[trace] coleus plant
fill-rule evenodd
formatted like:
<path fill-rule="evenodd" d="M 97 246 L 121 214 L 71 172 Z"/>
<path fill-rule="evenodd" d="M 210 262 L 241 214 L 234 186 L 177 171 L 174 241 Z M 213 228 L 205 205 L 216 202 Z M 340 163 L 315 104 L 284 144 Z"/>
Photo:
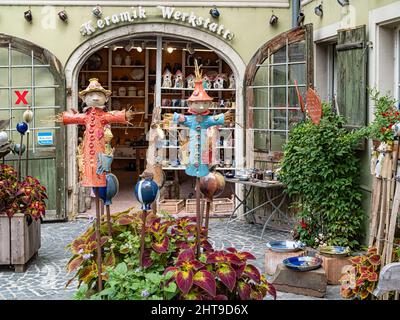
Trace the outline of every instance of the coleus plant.
<path fill-rule="evenodd" d="M 351 258 L 350 261 L 353 265 L 345 267 L 345 272 L 339 280 L 341 284 L 340 291 L 341 296 L 346 299 L 359 299 L 364 300 L 372 297 L 372 294 L 376 286 L 379 279 L 379 274 L 381 263 L 381 258 L 376 248 L 369 248 L 367 254 Z"/>
<path fill-rule="evenodd" d="M 247 262 L 247 260 L 256 258 L 251 254 L 246 252 L 238 252 L 234 248 L 230 248 L 225 251 L 214 251 L 211 245 L 205 236 L 205 228 L 202 228 L 200 237 L 202 253 L 199 259 L 196 259 L 194 252 L 196 244 L 196 228 L 195 219 L 190 218 L 170 219 L 163 219 L 154 217 L 148 219 L 146 225 L 145 248 L 143 260 L 143 270 L 149 274 L 153 274 L 159 271 L 165 275 L 169 280 L 162 285 L 171 289 L 171 284 L 175 284 L 176 292 L 169 295 L 175 299 L 263 299 L 268 293 L 275 298 L 276 294 L 275 290 L 259 272 L 257 268 Z M 109 270 L 123 261 L 134 271 L 139 267 L 139 253 L 140 243 L 139 236 L 141 225 L 140 214 L 124 212 L 116 215 L 112 215 L 112 239 L 107 238 L 107 228 L 104 221 L 101 225 L 102 245 L 104 259 L 103 270 Z M 84 283 L 91 289 L 96 285 L 97 275 L 95 238 L 93 226 L 70 245 L 73 255 L 68 265 L 69 272 L 76 271 L 75 277 L 70 280 L 68 284 L 77 276 L 79 284 Z M 108 275 L 104 272 L 102 280 L 108 282 Z"/>
<path fill-rule="evenodd" d="M 166 268 L 165 273 L 172 272 L 173 274 L 171 281 L 175 281 L 180 291 L 179 298 L 191 300 L 229 300 L 233 299 L 250 300 L 261 300 L 268 294 L 272 295 L 275 300 L 276 296 L 276 290 L 260 273 L 256 267 L 247 263 L 247 259 L 256 259 L 251 253 L 238 251 L 234 248 L 229 248 L 225 251 L 209 251 L 202 254 L 198 261 L 195 257 L 194 250 L 190 248 L 188 249 L 183 249 L 178 256 L 174 265 Z"/>
<path fill-rule="evenodd" d="M 0 212 L 5 212 L 11 218 L 15 213 L 20 212 L 24 213 L 36 220 L 45 215 L 46 203 L 47 196 L 45 187 L 41 185 L 39 179 L 29 176 L 25 177 L 23 181 L 19 182 L 17 179 L 17 171 L 11 166 L 3 164 L 0 167 Z"/>

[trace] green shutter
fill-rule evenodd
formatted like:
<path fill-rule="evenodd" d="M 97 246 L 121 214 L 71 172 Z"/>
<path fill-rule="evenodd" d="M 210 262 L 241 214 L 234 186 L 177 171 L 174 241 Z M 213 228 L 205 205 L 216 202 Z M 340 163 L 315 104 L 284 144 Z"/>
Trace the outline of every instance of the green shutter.
<path fill-rule="evenodd" d="M 338 30 L 337 60 L 338 64 L 338 78 L 337 101 L 340 114 L 346 118 L 348 128 L 358 128 L 366 125 L 367 117 L 367 71 L 368 49 L 366 42 L 366 27 L 365 25 L 352 29 Z"/>

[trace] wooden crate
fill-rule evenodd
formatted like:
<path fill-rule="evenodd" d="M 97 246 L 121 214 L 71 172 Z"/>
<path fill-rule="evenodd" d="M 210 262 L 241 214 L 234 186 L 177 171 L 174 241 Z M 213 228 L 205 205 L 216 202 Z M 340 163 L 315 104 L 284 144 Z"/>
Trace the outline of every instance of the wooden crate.
<path fill-rule="evenodd" d="M 178 199 L 163 199 L 165 200 L 160 200 L 158 206 L 158 211 L 160 211 L 162 210 L 167 212 L 171 214 L 175 214 L 180 212 L 185 206 L 184 200 Z"/>
<path fill-rule="evenodd" d="M 196 214 L 196 199 L 187 199 L 186 202 L 186 213 L 189 214 Z M 200 206 L 204 206 L 205 209 L 205 199 L 201 199 L 200 202 Z"/>
<path fill-rule="evenodd" d="M 213 201 L 211 203 L 211 212 L 214 213 L 218 214 L 219 213 L 223 213 L 232 212 L 234 209 L 234 203 L 233 199 L 227 198 L 216 198 L 218 199 L 213 199 Z"/>
<path fill-rule="evenodd" d="M 28 226 L 25 215 L 21 213 L 17 213 L 10 219 L 4 215 L 0 215 L 0 265 L 13 265 L 16 272 L 24 272 L 28 261 L 34 256 L 36 255 L 41 245 L 41 225 L 40 220 L 34 221 Z"/>

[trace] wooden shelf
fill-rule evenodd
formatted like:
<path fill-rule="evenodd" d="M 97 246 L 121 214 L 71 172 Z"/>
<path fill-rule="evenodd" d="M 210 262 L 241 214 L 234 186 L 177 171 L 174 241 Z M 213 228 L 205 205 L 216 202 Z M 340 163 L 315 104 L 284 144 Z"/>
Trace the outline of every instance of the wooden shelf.
<path fill-rule="evenodd" d="M 111 96 L 111 98 L 145 98 L 145 96 Z"/>
<path fill-rule="evenodd" d="M 142 80 L 113 80 L 110 82 L 117 83 L 143 83 L 146 81 Z"/>
<path fill-rule="evenodd" d="M 166 90 L 183 91 L 192 91 L 195 89 L 191 88 L 175 88 L 161 87 L 161 90 Z M 226 88 L 222 89 L 205 89 L 205 91 L 217 92 L 228 91 L 236 91 L 236 89 L 229 89 Z"/>
<path fill-rule="evenodd" d="M 219 66 L 217 65 L 213 66 L 215 65 L 211 66 L 202 66 L 201 69 L 219 69 Z M 193 66 L 185 65 L 185 68 L 195 68 L 195 66 Z"/>
<path fill-rule="evenodd" d="M 81 70 L 80 73 L 108 73 L 108 70 Z"/>
<path fill-rule="evenodd" d="M 144 65 L 113 65 L 110 67 L 117 68 L 142 68 L 146 66 Z"/>

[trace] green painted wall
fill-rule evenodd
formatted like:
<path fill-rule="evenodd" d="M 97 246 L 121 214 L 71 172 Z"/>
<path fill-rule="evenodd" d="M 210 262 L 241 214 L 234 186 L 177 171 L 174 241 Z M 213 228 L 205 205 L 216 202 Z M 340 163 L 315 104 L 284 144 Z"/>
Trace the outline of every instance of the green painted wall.
<path fill-rule="evenodd" d="M 32 6 L 33 20 L 31 24 L 24 20 L 23 13 L 28 8 L 24 6 L 0 6 L 0 32 L 22 38 L 33 42 L 47 49 L 58 57 L 60 61 L 64 64 L 75 48 L 90 37 L 80 36 L 79 29 L 81 24 L 91 19 L 95 21 L 92 15 L 90 6 L 74 7 L 52 6 L 48 7 L 40 6 Z M 241 55 L 245 63 L 249 61 L 256 50 L 264 43 L 276 35 L 291 28 L 291 8 L 220 8 L 221 15 L 218 22 L 231 30 L 236 35 L 230 45 Z M 303 7 L 305 15 L 305 23 L 313 23 L 316 29 L 344 20 L 346 16 L 347 9 L 340 7 L 336 0 L 323 0 L 324 17 L 320 18 L 314 14 L 314 7 L 322 2 L 319 0 L 315 0 Z M 355 12 L 353 21 L 354 25 L 368 24 L 368 14 L 370 10 L 395 2 L 397 0 L 351 0 L 350 13 Z M 160 16 L 160 9 L 154 7 L 146 7 L 147 18 L 145 22 L 166 22 Z M 209 7 L 197 7 L 193 8 L 176 8 L 185 12 L 193 12 L 199 16 L 209 17 Z M 128 10 L 130 7 L 103 7 L 103 17 Z M 57 13 L 65 8 L 69 18 L 68 23 L 64 23 L 57 17 Z M 279 24 L 273 27 L 268 24 L 272 12 L 279 17 Z"/>

